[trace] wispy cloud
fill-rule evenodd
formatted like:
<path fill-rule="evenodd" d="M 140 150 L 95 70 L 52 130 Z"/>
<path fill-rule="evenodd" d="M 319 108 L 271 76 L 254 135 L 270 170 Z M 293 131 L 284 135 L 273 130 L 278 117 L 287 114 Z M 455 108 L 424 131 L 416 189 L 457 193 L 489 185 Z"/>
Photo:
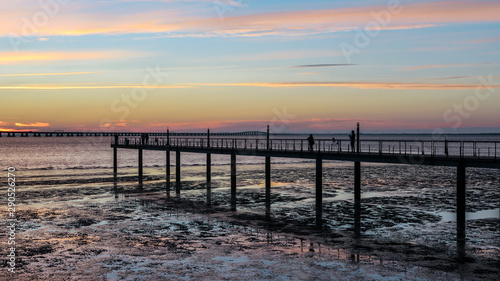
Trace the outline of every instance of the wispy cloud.
<path fill-rule="evenodd" d="M 500 38 L 485 38 L 483 39 L 477 39 L 473 40 L 465 41 L 467 43 L 487 43 L 496 42 L 500 41 Z"/>
<path fill-rule="evenodd" d="M 422 83 L 407 83 L 385 82 L 289 82 L 263 83 L 258 82 L 256 83 L 191 83 L 185 85 L 198 86 L 227 86 L 250 87 L 286 88 L 303 87 L 336 87 L 362 89 L 394 89 L 403 90 L 401 89 L 409 90 L 413 89 L 426 90 L 435 90 L 439 89 L 441 90 L 464 89 L 475 89 L 478 84 L 456 84 Z M 500 88 L 500 84 L 490 85 L 488 87 L 496 88 Z"/>
<path fill-rule="evenodd" d="M 49 127 L 50 125 L 49 123 L 41 122 L 36 122 L 32 123 L 15 123 L 14 125 L 18 127 Z"/>
<path fill-rule="evenodd" d="M 307 68 L 324 67 L 331 67 L 348 66 L 352 66 L 356 64 L 312 64 L 310 65 L 298 65 L 290 67 L 292 68 Z"/>
<path fill-rule="evenodd" d="M 464 67 L 477 66 L 492 65 L 492 63 L 483 63 L 467 64 L 455 63 L 452 63 L 448 64 L 438 64 L 420 65 L 403 68 L 399 69 L 405 71 L 416 70 L 429 69 L 436 68 L 440 68 L 459 67 Z"/>
<path fill-rule="evenodd" d="M 30 123 L 14 122 L 16 123 L 8 122 L 4 122 L 0 121 L 0 125 L 2 125 L 2 127 L 0 127 L 0 132 L 18 132 L 37 131 L 39 127 L 40 128 L 45 128 L 50 126 L 50 123 L 42 122 L 34 122 Z M 21 127 L 22 129 L 18 128 Z"/>
<path fill-rule="evenodd" d="M 298 73 L 298 75 L 313 75 L 321 73 L 319 72 L 307 72 L 303 73 Z"/>
<path fill-rule="evenodd" d="M 110 60 L 114 59 L 136 57 L 144 55 L 142 52 L 128 51 L 120 51 L 62 51 L 58 52 L 54 51 L 50 52 L 0 52 L 0 65 L 30 64 L 38 64 L 49 63 L 57 61 L 77 61 L 100 60 Z"/>
<path fill-rule="evenodd" d="M 190 88 L 193 86 L 187 85 L 154 85 L 132 84 L 105 84 L 101 83 L 75 84 L 66 84 L 24 84 L 8 85 L 0 86 L 0 90 L 67 90 L 90 89 L 132 89 L 137 87 L 151 89 L 163 89 L 186 88 Z"/>
<path fill-rule="evenodd" d="M 14 74 L 0 74 L 0 77 L 9 77 L 28 76 L 62 76 L 73 75 L 92 74 L 103 73 L 103 71 L 95 71 L 91 72 L 74 72 L 54 73 L 34 73 Z"/>
<path fill-rule="evenodd" d="M 0 132 L 27 132 L 31 130 L 29 129 L 14 129 L 10 128 L 0 127 Z"/>
<path fill-rule="evenodd" d="M 71 90 L 86 89 L 90 90 L 109 89 L 131 89 L 137 87 L 144 87 L 152 89 L 180 89 L 191 88 L 214 87 L 255 87 L 278 88 L 318 87 L 354 88 L 355 89 L 372 89 L 423 90 L 444 90 L 467 89 L 475 89 L 477 84 L 440 83 L 410 83 L 388 82 L 373 82 L 354 81 L 350 82 L 260 82 L 238 83 L 184 83 L 153 86 L 145 86 L 141 84 L 49 84 L 38 84 L 12 85 L 0 86 L 0 90 Z M 493 88 L 500 88 L 500 84 L 488 85 Z"/>
<path fill-rule="evenodd" d="M 385 26 L 383 27 L 381 26 L 365 28 L 365 30 L 375 30 L 379 29 L 384 30 L 404 30 L 415 29 L 428 28 L 438 26 L 438 24 L 409 24 L 407 25 L 403 25 Z"/>
<path fill-rule="evenodd" d="M 430 78 L 426 80 L 451 80 L 456 79 L 471 78 L 476 76 L 448 76 L 450 77 L 446 77 Z"/>
<path fill-rule="evenodd" d="M 271 60 L 287 60 L 299 58 L 307 58 L 330 57 L 339 56 L 343 54 L 339 51 L 325 50 L 282 50 L 280 51 L 264 53 L 258 53 L 240 56 L 234 57 L 236 56 L 226 57 L 234 61 L 242 61 Z"/>
<path fill-rule="evenodd" d="M 196 13 L 191 15 L 179 10 L 160 10 L 155 6 L 151 6 L 150 11 L 144 9 L 137 11 L 130 9 L 118 13 L 114 12 L 97 14 L 93 13 L 90 7 L 77 10 L 70 10 L 51 19 L 50 24 L 38 29 L 36 36 L 72 36 L 94 34 L 159 33 L 165 36 L 212 36 L 247 37 L 288 35 L 293 36 L 300 35 L 328 33 L 350 30 L 357 28 L 365 28 L 366 23 L 373 20 L 372 12 L 387 10 L 386 5 L 376 6 L 300 11 L 279 12 L 227 17 L 222 21 L 215 15 L 203 17 Z M 500 3 L 496 1 L 478 1 L 452 0 L 432 2 L 404 4 L 404 12 L 392 15 L 390 24 L 380 28 L 387 30 L 427 28 L 444 24 L 486 22 L 500 22 Z M 17 19 L 22 17 L 24 6 L 19 6 L 17 11 L 11 9 L 5 12 L 0 12 L 0 35 L 8 35 L 14 33 L 20 34 L 23 26 L 16 26 Z M 118 8 L 125 9 L 127 5 L 122 5 Z"/>

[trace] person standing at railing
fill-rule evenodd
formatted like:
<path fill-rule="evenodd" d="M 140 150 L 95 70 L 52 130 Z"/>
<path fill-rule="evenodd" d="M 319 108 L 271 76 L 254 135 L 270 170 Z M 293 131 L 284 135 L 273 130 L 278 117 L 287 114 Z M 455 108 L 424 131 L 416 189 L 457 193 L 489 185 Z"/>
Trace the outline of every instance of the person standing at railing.
<path fill-rule="evenodd" d="M 315 143 L 314 140 L 313 136 L 311 133 L 310 135 L 307 139 L 309 147 L 309 152 L 312 152 L 313 151 L 313 147 Z"/>
<path fill-rule="evenodd" d="M 351 152 L 354 152 L 355 146 L 355 140 L 356 138 L 355 139 L 356 134 L 355 136 L 355 132 L 356 131 L 352 130 L 350 135 L 349 136 L 350 140 Z"/>

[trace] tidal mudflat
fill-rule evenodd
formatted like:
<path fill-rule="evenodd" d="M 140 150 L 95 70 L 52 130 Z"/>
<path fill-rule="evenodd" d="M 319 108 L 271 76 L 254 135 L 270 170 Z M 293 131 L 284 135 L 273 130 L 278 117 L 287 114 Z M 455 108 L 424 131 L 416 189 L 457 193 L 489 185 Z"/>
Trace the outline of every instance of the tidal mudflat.
<path fill-rule="evenodd" d="M 116 187 L 109 180 L 106 169 L 92 177 L 83 177 L 75 182 L 72 174 L 50 177 L 26 175 L 24 187 L 22 173 L 19 180 L 17 217 L 19 221 L 16 238 L 17 262 L 15 276 L 3 270 L 0 276 L 24 280 L 237 280 L 495 280 L 500 272 L 500 237 L 498 213 L 498 170 L 468 170 L 467 203 L 468 210 L 466 260 L 457 259 L 455 235 L 456 227 L 452 213 L 454 209 L 454 169 L 382 165 L 363 165 L 361 226 L 362 234 L 359 238 L 353 235 L 352 165 L 341 163 L 327 163 L 324 167 L 324 227 L 320 230 L 314 228 L 314 163 L 277 163 L 273 165 L 272 221 L 265 221 L 263 177 L 263 165 L 242 165 L 238 171 L 238 211 L 230 212 L 229 167 L 222 165 L 213 167 L 213 203 L 211 207 L 205 206 L 204 167 L 194 166 L 183 169 L 183 189 L 180 197 L 165 198 L 164 168 L 156 167 L 146 169 L 146 183 L 142 190 L 137 188 L 133 169 L 121 171 L 121 180 Z M 6 240 L 2 238 L 1 247 L 7 249 Z"/>

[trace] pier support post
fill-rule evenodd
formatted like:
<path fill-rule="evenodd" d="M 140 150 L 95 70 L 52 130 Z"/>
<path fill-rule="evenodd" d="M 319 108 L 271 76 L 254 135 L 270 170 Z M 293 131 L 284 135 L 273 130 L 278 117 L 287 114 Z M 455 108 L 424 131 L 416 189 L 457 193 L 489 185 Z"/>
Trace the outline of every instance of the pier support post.
<path fill-rule="evenodd" d="M 207 184 L 206 182 L 206 187 L 207 195 L 206 193 L 207 198 L 206 198 L 208 207 L 209 206 L 211 206 L 212 195 L 211 192 L 211 154 L 209 153 L 207 153 L 206 158 L 206 178 Z M 210 129 L 207 129 L 207 148 L 210 148 Z"/>
<path fill-rule="evenodd" d="M 166 153 L 166 192 L 167 198 L 170 198 L 171 186 L 171 181 L 170 160 L 170 150 L 167 150 Z"/>
<path fill-rule="evenodd" d="M 354 231 L 356 236 L 360 236 L 361 232 L 361 220 L 360 218 L 361 212 L 361 167 L 360 162 L 355 162 L 354 165 Z"/>
<path fill-rule="evenodd" d="M 460 257 L 465 257 L 465 248 L 466 230 L 465 232 L 466 224 L 466 217 L 465 219 L 466 211 L 466 195 L 465 191 L 466 187 L 466 168 L 465 164 L 462 160 L 457 167 L 457 251 Z"/>
<path fill-rule="evenodd" d="M 266 155 L 265 160 L 265 197 L 266 215 L 266 219 L 270 220 L 271 214 L 271 174 L 271 164 L 270 157 Z"/>
<path fill-rule="evenodd" d="M 113 148 L 113 174 L 114 182 L 117 182 L 117 151 L 118 139 L 118 135 L 115 135 L 114 142 L 115 146 Z"/>
<path fill-rule="evenodd" d="M 322 212 L 323 214 L 322 205 L 322 174 L 322 158 L 320 154 L 319 153 L 316 159 L 316 227 L 321 229 L 322 225 Z"/>
<path fill-rule="evenodd" d="M 231 155 L 231 209 L 232 211 L 236 211 L 236 155 L 237 154 L 233 153 Z"/>
<path fill-rule="evenodd" d="M 181 163 L 180 155 L 180 151 L 178 148 L 176 151 L 176 196 L 178 197 L 180 196 L 181 186 L 181 167 L 180 163 Z"/>
<path fill-rule="evenodd" d="M 138 165 L 139 183 L 139 187 L 141 187 L 142 189 L 143 183 L 143 151 L 141 146 L 138 150 Z"/>
<path fill-rule="evenodd" d="M 360 132 L 359 121 L 357 124 L 357 130 L 356 135 L 357 139 L 356 144 L 356 151 L 359 155 L 360 151 Z"/>
<path fill-rule="evenodd" d="M 207 153 L 206 158 L 206 190 L 207 194 L 206 195 L 207 205 L 210 206 L 211 204 L 212 197 L 211 190 L 211 154 L 209 153 Z"/>

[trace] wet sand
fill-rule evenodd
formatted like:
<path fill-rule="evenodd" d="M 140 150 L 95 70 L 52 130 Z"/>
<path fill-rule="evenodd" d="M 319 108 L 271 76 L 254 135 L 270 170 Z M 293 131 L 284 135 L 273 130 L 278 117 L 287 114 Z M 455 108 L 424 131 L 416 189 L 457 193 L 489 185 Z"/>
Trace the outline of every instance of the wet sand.
<path fill-rule="evenodd" d="M 247 165 L 238 170 L 238 211 L 231 213 L 229 203 L 229 166 L 213 167 L 213 207 L 205 207 L 204 167 L 188 167 L 183 170 L 183 190 L 180 198 L 166 199 L 163 174 L 164 170 L 152 168 L 146 170 L 147 182 L 142 190 L 137 189 L 132 172 L 122 171 L 121 181 L 116 188 L 104 177 L 95 177 L 79 183 L 73 182 L 70 176 L 22 186 L 22 176 L 18 188 L 19 209 L 15 212 L 19 222 L 16 236 L 17 256 L 16 275 L 11 275 L 3 269 L 0 276 L 25 280 L 258 280 L 266 279 L 303 280 L 495 280 L 500 272 L 500 235 L 498 218 L 475 219 L 467 222 L 466 260 L 459 259 L 456 252 L 456 224 L 452 221 L 441 221 L 440 211 L 454 211 L 454 169 L 380 165 L 363 165 L 362 237 L 353 236 L 352 166 L 336 163 L 327 163 L 324 168 L 324 227 L 320 230 L 314 229 L 314 163 L 273 165 L 272 220 L 266 221 L 264 215 L 263 165 Z M 498 208 L 498 170 L 468 170 L 467 211 L 477 211 Z M 6 240 L 2 239 L 0 245 L 6 250 Z"/>

